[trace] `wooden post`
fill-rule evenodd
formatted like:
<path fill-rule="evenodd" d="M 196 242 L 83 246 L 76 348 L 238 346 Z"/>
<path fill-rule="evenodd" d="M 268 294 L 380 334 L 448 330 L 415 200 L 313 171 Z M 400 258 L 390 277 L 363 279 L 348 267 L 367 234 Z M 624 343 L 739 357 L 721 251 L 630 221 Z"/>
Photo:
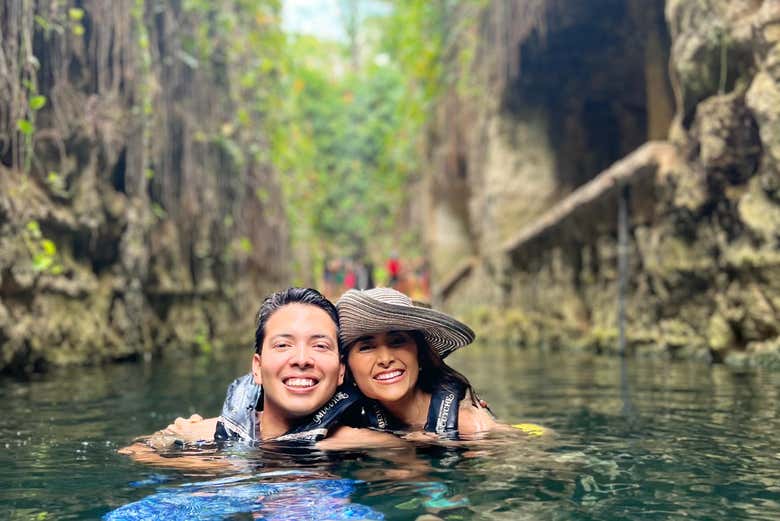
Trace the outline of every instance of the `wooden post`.
<path fill-rule="evenodd" d="M 626 295 L 628 276 L 628 211 L 629 189 L 628 185 L 622 185 L 618 193 L 618 244 L 617 248 L 618 260 L 618 284 L 617 307 L 617 318 L 619 335 L 618 338 L 618 349 L 620 356 L 625 356 L 626 352 L 625 324 L 626 316 L 625 310 L 626 302 Z"/>

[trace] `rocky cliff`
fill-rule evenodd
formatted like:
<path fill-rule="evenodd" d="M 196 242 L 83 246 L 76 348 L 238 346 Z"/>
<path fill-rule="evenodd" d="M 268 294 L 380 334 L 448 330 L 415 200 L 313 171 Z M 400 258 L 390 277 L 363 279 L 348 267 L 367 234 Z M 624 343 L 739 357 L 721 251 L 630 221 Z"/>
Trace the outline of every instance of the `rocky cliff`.
<path fill-rule="evenodd" d="M 526 344 L 613 350 L 617 341 L 617 194 L 628 193 L 629 217 L 628 345 L 639 352 L 735 363 L 777 363 L 780 346 L 780 89 L 780 3 L 776 0 L 623 0 L 518 2 L 509 0 L 462 8 L 450 25 L 448 64 L 449 76 L 473 78 L 467 85 L 451 85 L 438 104 L 438 117 L 429 132 L 428 235 L 438 299 L 451 310 L 467 312 L 467 303 L 486 303 L 470 317 L 482 334 Z"/>
<path fill-rule="evenodd" d="M 249 342 L 253 316 L 262 295 L 285 278 L 286 226 L 276 177 L 263 152 L 268 148 L 261 129 L 264 115 L 254 96 L 273 80 L 273 67 L 258 66 L 265 57 L 243 54 L 235 39 L 240 37 L 240 19 L 228 2 L 162 2 L 86 0 L 71 8 L 58 1 L 24 2 L 0 1 L 0 349 L 0 370 L 22 372 L 58 365 L 153 355 L 175 347 L 209 349 L 216 343 Z M 259 11 L 251 22 L 260 28 L 259 38 L 276 30 Z M 248 71 L 262 71 L 265 75 L 248 77 Z"/>

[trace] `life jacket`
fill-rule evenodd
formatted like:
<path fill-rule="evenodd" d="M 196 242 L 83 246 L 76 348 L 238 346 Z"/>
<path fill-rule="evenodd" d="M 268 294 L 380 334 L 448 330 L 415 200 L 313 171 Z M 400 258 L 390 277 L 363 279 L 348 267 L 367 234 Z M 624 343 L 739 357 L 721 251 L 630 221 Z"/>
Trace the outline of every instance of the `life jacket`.
<path fill-rule="evenodd" d="M 459 436 L 458 429 L 458 414 L 460 402 L 465 398 L 466 386 L 460 382 L 454 380 L 441 383 L 432 393 L 427 418 L 423 431 L 433 433 L 445 439 L 457 440 Z M 404 431 L 408 429 L 396 419 L 383 407 L 376 401 L 368 399 L 363 409 L 363 413 L 368 426 L 376 430 L 389 431 Z"/>
<path fill-rule="evenodd" d="M 256 384 L 251 373 L 234 380 L 228 388 L 220 417 L 218 421 L 214 437 L 216 441 L 238 440 L 255 444 L 260 441 L 257 437 L 257 411 L 262 409 L 262 387 Z M 341 417 L 348 409 L 363 397 L 357 389 L 339 388 L 331 399 L 302 423 L 296 426 L 283 435 L 274 439 L 274 441 L 299 441 L 312 443 L 322 439 L 327 435 L 328 430 L 340 422 Z"/>

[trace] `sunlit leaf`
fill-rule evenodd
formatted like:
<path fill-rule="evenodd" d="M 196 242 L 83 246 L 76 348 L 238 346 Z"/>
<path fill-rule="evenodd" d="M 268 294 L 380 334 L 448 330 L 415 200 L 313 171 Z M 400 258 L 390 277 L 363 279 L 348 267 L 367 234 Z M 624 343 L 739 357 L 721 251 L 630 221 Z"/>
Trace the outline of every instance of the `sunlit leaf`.
<path fill-rule="evenodd" d="M 41 246 L 45 254 L 52 256 L 56 255 L 57 251 L 56 244 L 52 241 L 48 239 L 42 239 L 41 242 Z"/>
<path fill-rule="evenodd" d="M 54 260 L 51 256 L 42 253 L 38 253 L 33 256 L 32 262 L 32 266 L 34 270 L 40 272 L 45 271 L 53 264 Z"/>
<path fill-rule="evenodd" d="M 41 95 L 37 95 L 30 98 L 29 103 L 29 107 L 33 110 L 39 110 L 44 107 L 47 101 L 46 96 Z"/>
<path fill-rule="evenodd" d="M 45 31 L 48 31 L 50 26 L 49 22 L 46 19 L 39 15 L 35 15 L 34 18 L 35 22 Z"/>
<path fill-rule="evenodd" d="M 250 239 L 246 237 L 241 237 L 239 240 L 239 248 L 245 253 L 251 253 L 253 250 L 253 245 Z"/>
<path fill-rule="evenodd" d="M 23 134 L 28 136 L 34 133 L 34 124 L 29 121 L 25 119 L 18 119 L 17 122 L 17 129 Z"/>
<path fill-rule="evenodd" d="M 251 122 L 251 119 L 249 113 L 246 109 L 242 108 L 237 111 L 237 118 L 240 123 L 244 126 L 249 126 Z"/>
<path fill-rule="evenodd" d="M 68 13 L 69 18 L 74 21 L 79 21 L 83 19 L 84 15 L 85 14 L 83 9 L 75 7 L 71 8 L 69 8 Z"/>
<path fill-rule="evenodd" d="M 40 227 L 38 222 L 33 220 L 27 222 L 26 226 L 26 230 L 32 234 L 35 235 L 40 233 Z"/>

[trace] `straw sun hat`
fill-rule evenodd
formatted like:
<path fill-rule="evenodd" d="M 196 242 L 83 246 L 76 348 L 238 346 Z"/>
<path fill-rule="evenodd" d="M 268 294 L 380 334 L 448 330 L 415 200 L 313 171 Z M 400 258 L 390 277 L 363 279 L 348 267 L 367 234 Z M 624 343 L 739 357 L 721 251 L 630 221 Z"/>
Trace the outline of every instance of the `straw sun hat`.
<path fill-rule="evenodd" d="M 337 302 L 340 325 L 340 336 L 344 345 L 348 346 L 357 339 L 363 336 L 388 331 L 420 331 L 432 349 L 442 358 L 459 348 L 467 345 L 474 340 L 475 334 L 468 326 L 444 313 L 415 304 L 408 296 L 391 288 L 375 288 L 362 291 L 348 289 Z"/>

